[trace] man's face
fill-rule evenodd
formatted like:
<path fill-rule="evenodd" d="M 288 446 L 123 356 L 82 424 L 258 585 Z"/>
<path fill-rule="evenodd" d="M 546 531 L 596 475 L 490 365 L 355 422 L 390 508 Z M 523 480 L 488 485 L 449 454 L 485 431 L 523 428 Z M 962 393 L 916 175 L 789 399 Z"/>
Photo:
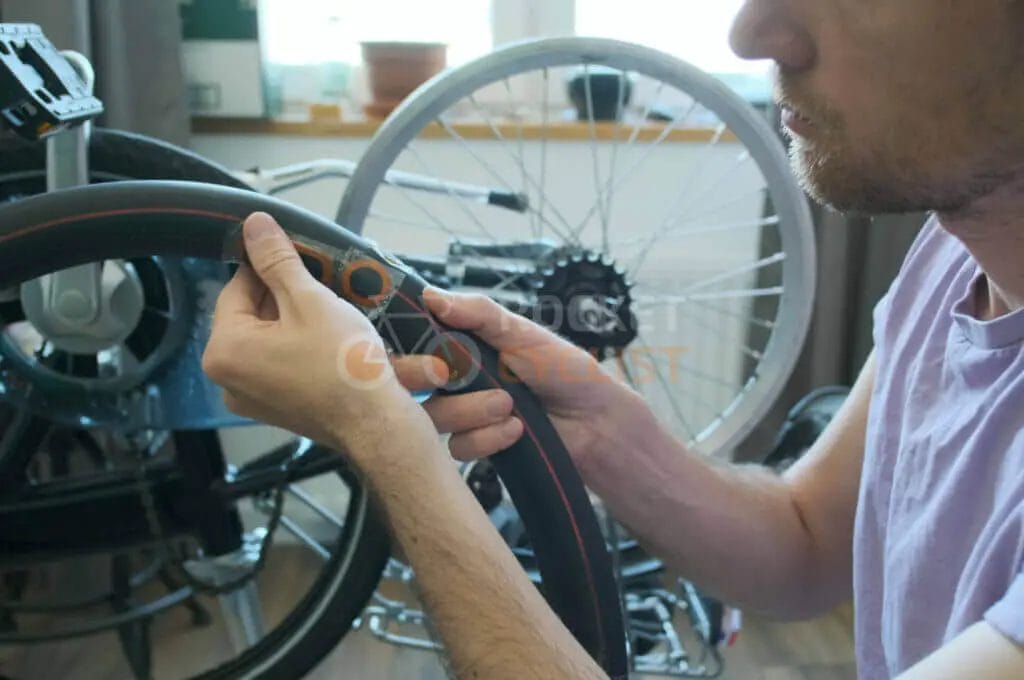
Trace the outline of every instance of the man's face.
<path fill-rule="evenodd" d="M 775 59 L 778 69 L 776 96 L 791 127 L 793 163 L 807 190 L 816 198 L 841 210 L 892 212 L 917 210 L 960 211 L 1005 183 L 1024 176 L 1024 0 L 747 0 L 733 27 L 731 43 L 741 57 Z"/>

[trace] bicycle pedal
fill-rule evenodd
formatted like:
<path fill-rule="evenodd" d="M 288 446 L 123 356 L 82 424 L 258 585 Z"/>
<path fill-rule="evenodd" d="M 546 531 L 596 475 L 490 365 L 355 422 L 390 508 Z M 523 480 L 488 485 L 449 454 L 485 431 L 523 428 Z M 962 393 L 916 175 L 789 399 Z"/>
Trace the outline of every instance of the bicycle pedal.
<path fill-rule="evenodd" d="M 103 105 L 89 90 L 70 63 L 50 42 L 36 24 L 0 24 L 0 115 L 4 124 L 21 136 L 34 140 L 45 138 L 98 116 L 103 112 Z"/>

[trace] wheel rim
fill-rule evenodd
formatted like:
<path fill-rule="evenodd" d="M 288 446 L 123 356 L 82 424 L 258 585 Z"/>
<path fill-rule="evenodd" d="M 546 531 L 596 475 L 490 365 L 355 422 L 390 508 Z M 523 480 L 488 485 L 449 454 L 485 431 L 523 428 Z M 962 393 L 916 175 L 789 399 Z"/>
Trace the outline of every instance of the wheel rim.
<path fill-rule="evenodd" d="M 399 199 L 388 203 L 381 183 L 386 172 L 394 167 L 430 173 L 433 161 L 429 152 L 417 151 L 417 135 L 428 126 L 457 142 L 470 164 L 486 165 L 444 114 L 459 106 L 477 116 L 508 158 L 504 169 L 479 168 L 454 180 L 499 183 L 503 190 L 525 189 L 534 201 L 528 229 L 519 224 L 524 239 L 542 232 L 568 242 L 580 223 L 600 248 L 608 237 L 611 187 L 632 174 L 622 172 L 632 161 L 638 170 L 670 135 L 698 114 L 713 114 L 717 122 L 706 142 L 704 161 L 680 170 L 682 175 L 696 178 L 669 200 L 670 211 L 625 259 L 641 266 L 627 265 L 627 274 L 636 278 L 636 298 L 645 299 L 664 316 L 678 315 L 671 306 L 697 308 L 686 312 L 686 346 L 665 329 L 648 332 L 689 357 L 676 363 L 688 384 L 701 384 L 702 393 L 714 395 L 713 403 L 680 405 L 679 390 L 666 380 L 666 357 L 654 356 L 643 332 L 633 346 L 650 355 L 649 364 L 655 366 L 650 385 L 636 385 L 681 437 L 706 454 L 726 456 L 755 427 L 773 403 L 792 370 L 807 331 L 814 292 L 814 246 L 809 207 L 793 177 L 782 144 L 765 120 L 718 81 L 670 56 L 639 46 L 603 39 L 557 38 L 516 44 L 434 78 L 403 103 L 379 129 L 350 181 L 338 213 L 338 222 L 378 240 L 385 247 L 406 255 L 418 238 L 412 226 L 423 227 L 426 198 L 404 195 L 409 205 L 421 204 L 396 217 L 379 206 L 392 210 Z M 537 133 L 489 114 L 482 87 L 505 88 L 511 105 L 518 105 L 513 94 L 540 78 L 546 98 L 559 69 L 584 65 L 584 83 L 591 90 L 584 126 L 594 159 L 593 204 L 580 215 L 560 215 L 551 195 L 536 201 L 550 176 L 549 139 L 541 135 L 542 161 L 527 172 L 522 137 L 538 138 Z M 683 212 L 684 226 L 703 216 L 691 206 L 702 190 L 718 190 L 739 175 L 749 176 L 755 170 L 765 186 L 750 202 L 756 206 L 762 195 L 774 209 L 739 221 L 698 224 L 703 233 L 685 230 L 686 238 L 713 239 L 732 230 L 753 229 L 760 233 L 758 247 L 776 237 L 781 247 L 733 261 L 686 283 L 660 281 L 647 263 L 663 254 L 655 236 Z M 694 107 L 658 128 L 622 123 L 613 126 L 631 157 L 617 159 L 606 160 L 603 174 L 597 134 L 607 134 L 609 125 L 595 122 L 594 92 L 599 67 L 642 76 L 690 96 Z M 453 241 L 507 241 L 473 207 L 447 207 L 443 223 L 435 218 L 429 228 Z M 745 339 L 732 338 L 734 352 L 727 377 L 703 369 L 723 344 L 712 336 L 731 330 Z M 778 279 L 774 285 L 738 287 L 735 282 L 754 276 Z M 638 117 L 643 120 L 667 90 L 659 90 Z M 713 158 L 731 134 L 737 141 L 722 158 Z M 551 108 L 542 104 L 542 128 L 549 128 Z M 514 175 L 518 150 L 521 184 Z M 728 302 L 742 297 L 742 305 Z M 649 140 L 643 148 L 636 140 Z"/>
<path fill-rule="evenodd" d="M 378 327 L 389 325 L 403 354 L 437 338 L 456 346 L 445 326 L 423 311 L 424 281 L 369 243 L 314 214 L 286 203 L 248 192 L 187 182 L 127 182 L 73 189 L 4 206 L 3 286 L 10 286 L 46 273 L 89 261 L 150 255 L 208 258 L 238 257 L 243 216 L 259 210 L 272 214 L 283 224 L 291 225 L 294 237 L 304 243 L 322 244 L 325 253 L 338 252 L 355 258 L 356 267 L 370 257 L 398 282 L 382 306 L 366 311 L 377 312 Z M 614 675 L 625 669 L 625 644 L 613 580 L 587 493 L 556 431 L 533 393 L 521 384 L 504 379 L 496 350 L 470 334 L 464 334 L 469 347 L 458 345 L 459 351 L 476 356 L 475 374 L 463 390 L 477 391 L 497 384 L 510 391 L 529 435 L 494 457 L 513 498 L 526 497 L 531 501 L 523 506 L 523 518 L 531 533 L 548 596 L 553 606 L 588 651 Z M 67 247 L 44 263 L 37 258 L 41 238 L 63 242 Z M 140 240 L 123 238 L 143 219 L 151 226 Z M 353 304 L 359 298 L 349 291 Z"/>

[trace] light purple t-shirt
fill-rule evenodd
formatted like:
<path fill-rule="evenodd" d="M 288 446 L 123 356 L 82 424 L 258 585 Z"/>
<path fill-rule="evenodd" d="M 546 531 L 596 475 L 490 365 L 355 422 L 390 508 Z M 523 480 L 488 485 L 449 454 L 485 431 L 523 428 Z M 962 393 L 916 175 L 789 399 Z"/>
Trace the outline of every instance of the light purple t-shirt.
<path fill-rule="evenodd" d="M 1015 643 L 1024 645 L 1024 336 L 1024 310 L 985 323 L 976 319 L 974 290 L 982 273 L 963 245 L 931 219 L 915 242 L 895 283 L 874 312 L 877 374 L 870 414 L 853 549 L 857 655 L 860 677 L 873 680 L 898 675 L 948 642 L 970 626 L 984 619 Z"/>

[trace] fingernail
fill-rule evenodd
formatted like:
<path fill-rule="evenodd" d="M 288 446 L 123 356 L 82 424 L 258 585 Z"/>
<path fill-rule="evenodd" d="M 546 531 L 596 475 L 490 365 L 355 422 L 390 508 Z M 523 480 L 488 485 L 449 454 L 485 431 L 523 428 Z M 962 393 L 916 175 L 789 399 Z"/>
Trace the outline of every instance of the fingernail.
<path fill-rule="evenodd" d="M 435 286 L 429 285 L 424 289 L 424 295 L 427 296 L 433 297 L 436 299 L 444 299 L 447 295 L 446 291 Z"/>
<path fill-rule="evenodd" d="M 518 418 L 512 417 L 504 425 L 502 429 L 504 434 L 509 438 L 518 438 L 521 433 L 522 424 Z"/>
<path fill-rule="evenodd" d="M 449 372 L 447 364 L 438 357 L 427 357 L 425 361 L 425 370 L 428 380 L 436 387 L 443 387 L 449 381 Z"/>
<path fill-rule="evenodd" d="M 425 300 L 430 304 L 434 313 L 440 318 L 445 318 L 451 309 L 452 303 L 450 294 L 447 291 L 431 286 L 424 289 L 423 296 Z"/>
<path fill-rule="evenodd" d="M 503 394 L 496 394 L 488 398 L 486 409 L 487 408 L 488 415 L 495 418 L 508 414 L 509 410 L 508 398 Z"/>
<path fill-rule="evenodd" d="M 274 235 L 278 231 L 278 226 L 271 216 L 265 213 L 255 213 L 246 220 L 244 225 L 245 235 L 248 240 L 253 241 L 261 240 Z"/>

